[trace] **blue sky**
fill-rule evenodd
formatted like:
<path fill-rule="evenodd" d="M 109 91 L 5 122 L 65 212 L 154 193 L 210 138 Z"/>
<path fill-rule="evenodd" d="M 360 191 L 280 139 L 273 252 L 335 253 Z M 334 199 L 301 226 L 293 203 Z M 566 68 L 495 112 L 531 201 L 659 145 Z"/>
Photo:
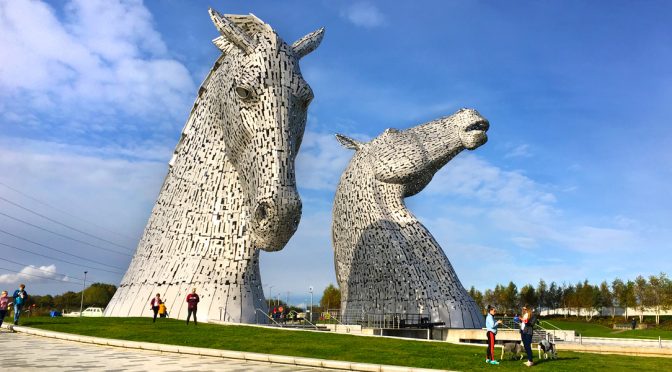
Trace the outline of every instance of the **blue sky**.
<path fill-rule="evenodd" d="M 7 200 L 133 250 L 141 234 L 167 169 L 167 164 L 200 83 L 220 52 L 210 43 L 218 34 L 206 13 L 209 5 L 223 13 L 254 14 L 269 24 L 289 43 L 324 25 L 327 31 L 321 47 L 301 61 L 302 72 L 315 93 L 296 172 L 305 210 L 299 230 L 282 252 L 262 254 L 262 281 L 297 304 L 308 298 L 307 287 L 312 284 L 318 292 L 335 279 L 330 238 L 331 204 L 338 179 L 352 154 L 332 138 L 337 131 L 366 141 L 389 127 L 405 128 L 452 113 L 462 107 L 473 107 L 490 120 L 489 143 L 474 151 L 462 153 L 438 173 L 426 190 L 406 202 L 439 241 L 466 287 L 489 288 L 500 282 L 537 283 L 540 278 L 555 282 L 600 281 L 671 272 L 672 200 L 669 193 L 672 133 L 668 123 L 672 113 L 672 4 L 666 1 L 414 1 L 144 1 L 0 1 L 0 198 L 0 212 L 106 248 L 118 248 L 68 229 L 11 204 Z M 0 269 L 0 287 L 9 289 L 22 280 L 36 293 L 54 293 L 81 288 L 82 267 L 0 246 L 1 257 L 0 268 L 58 279 L 67 274 L 67 283 L 27 276 Z M 125 269 L 131 258 L 65 239 L 0 215 L 0 229 L 70 253 Z M 0 232 L 0 242 L 65 260 L 69 257 Z M 90 279 L 118 284 L 122 275 L 89 269 Z M 35 198 L 70 214 L 65 214 L 28 197 Z"/>

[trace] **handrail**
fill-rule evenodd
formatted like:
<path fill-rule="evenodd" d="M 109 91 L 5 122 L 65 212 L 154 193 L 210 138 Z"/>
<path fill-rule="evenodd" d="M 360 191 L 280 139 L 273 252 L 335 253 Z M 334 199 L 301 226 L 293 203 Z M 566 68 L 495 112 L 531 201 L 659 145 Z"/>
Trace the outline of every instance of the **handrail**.
<path fill-rule="evenodd" d="M 556 326 L 549 322 L 544 320 L 540 320 L 539 323 L 540 324 L 545 323 L 543 324 L 548 324 L 548 325 L 556 330 L 562 330 L 562 329 Z"/>
<path fill-rule="evenodd" d="M 271 317 L 263 310 L 257 307 L 255 312 L 260 312 L 270 320 L 277 325 L 281 327 L 285 327 L 283 325 L 277 322 Z"/>
<path fill-rule="evenodd" d="M 339 324 L 346 327 L 346 333 L 350 333 L 350 328 L 346 325 L 341 322 L 337 317 L 330 315 L 330 319 L 334 319 Z M 337 327 L 337 325 L 336 324 L 335 327 L 335 331 Z"/>
<path fill-rule="evenodd" d="M 319 329 L 318 326 L 317 326 L 308 320 L 304 318 L 303 321 L 307 323 L 308 323 L 313 326 L 316 330 Z"/>

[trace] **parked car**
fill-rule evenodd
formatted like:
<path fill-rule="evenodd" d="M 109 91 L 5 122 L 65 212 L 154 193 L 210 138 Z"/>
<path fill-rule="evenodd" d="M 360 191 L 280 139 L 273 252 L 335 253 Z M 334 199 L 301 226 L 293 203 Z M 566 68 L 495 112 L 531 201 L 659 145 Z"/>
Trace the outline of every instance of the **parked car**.
<path fill-rule="evenodd" d="M 102 317 L 103 315 L 103 308 L 97 307 L 89 307 L 83 311 L 80 316 L 80 312 L 76 312 L 64 313 L 63 316 L 66 317 Z"/>

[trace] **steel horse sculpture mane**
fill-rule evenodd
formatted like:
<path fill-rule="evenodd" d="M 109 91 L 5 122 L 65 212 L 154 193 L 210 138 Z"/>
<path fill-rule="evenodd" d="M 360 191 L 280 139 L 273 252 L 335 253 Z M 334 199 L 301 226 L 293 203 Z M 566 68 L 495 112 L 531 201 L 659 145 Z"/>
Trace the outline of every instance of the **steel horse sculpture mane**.
<path fill-rule="evenodd" d="M 171 317 L 186 317 L 185 296 L 196 287 L 201 298 L 197 313 L 199 320 L 219 320 L 253 324 L 257 319 L 257 311 L 267 312 L 259 270 L 259 249 L 274 251 L 282 249 L 297 229 L 301 214 L 301 202 L 296 188 L 295 161 L 306 125 L 307 108 L 313 96 L 311 89 L 302 76 L 299 67 L 299 59 L 316 49 L 322 40 L 324 30 L 320 29 L 305 36 L 291 45 L 284 42 L 271 27 L 253 15 L 222 15 L 211 9 L 210 15 L 221 36 L 212 41 L 222 52 L 201 87 L 169 165 L 169 170 L 134 257 L 118 289 L 105 312 L 106 316 L 149 316 L 149 302 L 156 292 L 162 294 Z M 259 313 L 259 321 L 266 318 Z"/>
<path fill-rule="evenodd" d="M 421 314 L 435 322 L 442 322 L 452 328 L 480 328 L 484 326 L 484 317 L 474 301 L 464 289 L 444 252 L 430 233 L 405 206 L 403 199 L 416 194 L 425 188 L 437 171 L 464 149 L 473 150 L 486 142 L 489 123 L 476 110 L 463 109 L 452 115 L 402 131 L 389 129 L 368 143 L 362 143 L 341 135 L 336 135 L 340 143 L 356 152 L 340 180 L 334 201 L 332 234 L 337 279 L 341 290 L 341 311 L 344 316 L 359 316 L 356 314 Z"/>

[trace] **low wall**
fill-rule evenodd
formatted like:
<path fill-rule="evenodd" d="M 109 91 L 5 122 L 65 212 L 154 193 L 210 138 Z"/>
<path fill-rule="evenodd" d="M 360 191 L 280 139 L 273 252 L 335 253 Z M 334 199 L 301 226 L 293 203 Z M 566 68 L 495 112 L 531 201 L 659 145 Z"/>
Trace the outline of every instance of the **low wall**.
<path fill-rule="evenodd" d="M 435 327 L 432 331 L 432 339 L 445 341 L 453 343 L 479 341 L 487 342 L 486 329 L 456 329 Z M 511 329 L 502 329 L 497 331 L 496 342 L 515 342 L 521 340 L 520 331 Z"/>

